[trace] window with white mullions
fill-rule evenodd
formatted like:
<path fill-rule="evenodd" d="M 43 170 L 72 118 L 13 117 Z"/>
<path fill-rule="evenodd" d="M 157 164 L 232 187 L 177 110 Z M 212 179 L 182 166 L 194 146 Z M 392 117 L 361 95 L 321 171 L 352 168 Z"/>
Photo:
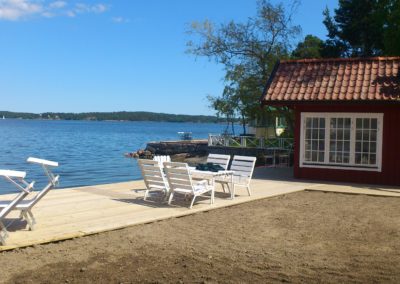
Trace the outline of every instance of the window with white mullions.
<path fill-rule="evenodd" d="M 302 120 L 300 156 L 300 166 L 305 167 L 319 167 L 342 168 L 366 170 L 380 171 L 381 167 L 382 137 L 383 114 L 375 113 L 301 113 Z"/>
<path fill-rule="evenodd" d="M 330 118 L 330 126 L 329 149 L 329 163 L 348 164 L 350 163 L 350 144 L 351 122 L 351 118 Z"/>
<path fill-rule="evenodd" d="M 356 133 L 355 156 L 355 164 L 362 165 L 376 165 L 377 147 L 378 118 L 356 118 Z"/>
<path fill-rule="evenodd" d="M 305 161 L 314 162 L 324 162 L 325 136 L 325 118 L 307 118 L 305 124 L 305 137 L 306 135 L 305 144 Z"/>

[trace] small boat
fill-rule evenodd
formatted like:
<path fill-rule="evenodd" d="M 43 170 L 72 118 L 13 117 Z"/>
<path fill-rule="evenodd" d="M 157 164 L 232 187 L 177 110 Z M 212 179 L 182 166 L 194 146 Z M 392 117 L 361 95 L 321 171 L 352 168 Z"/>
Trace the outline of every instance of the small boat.
<path fill-rule="evenodd" d="M 5 117 L 4 114 L 2 118 L 4 121 Z"/>
<path fill-rule="evenodd" d="M 178 136 L 179 135 L 181 140 L 192 140 L 192 132 L 178 132 Z"/>

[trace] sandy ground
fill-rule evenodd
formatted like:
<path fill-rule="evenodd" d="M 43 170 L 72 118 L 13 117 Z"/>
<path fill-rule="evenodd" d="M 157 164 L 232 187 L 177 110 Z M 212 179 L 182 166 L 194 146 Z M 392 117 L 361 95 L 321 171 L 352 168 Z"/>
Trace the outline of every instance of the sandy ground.
<path fill-rule="evenodd" d="M 400 283 L 400 198 L 390 198 L 315 192 L 301 192 L 231 207 L 95 235 L 72 240 L 0 253 L 1 278 L 3 282 L 18 283 L 180 283 L 240 283 L 301 282 L 305 283 L 322 282 L 332 283 L 345 282 L 371 283 L 375 282 Z"/>

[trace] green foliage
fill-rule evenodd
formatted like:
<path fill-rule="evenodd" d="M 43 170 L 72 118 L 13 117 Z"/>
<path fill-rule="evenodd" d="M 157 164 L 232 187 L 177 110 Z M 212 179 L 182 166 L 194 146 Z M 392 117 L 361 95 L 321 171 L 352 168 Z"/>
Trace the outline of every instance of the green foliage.
<path fill-rule="evenodd" d="M 392 55 L 400 55 L 400 0 L 339 0 L 339 6 L 334 12 L 333 18 L 327 8 L 324 12 L 324 23 L 328 31 L 328 39 L 325 43 L 324 48 L 324 56 L 329 57 L 333 57 L 342 56 L 346 57 Z"/>
<path fill-rule="evenodd" d="M 182 115 L 147 112 L 99 112 L 77 113 L 58 113 L 48 112 L 40 114 L 26 113 L 17 113 L 0 111 L 1 118 L 3 115 L 7 118 L 37 119 L 66 120 L 89 120 L 102 121 L 106 120 L 119 121 L 152 121 L 175 122 L 188 122 L 211 123 L 223 122 L 223 120 L 215 116 L 193 115 Z"/>
<path fill-rule="evenodd" d="M 304 40 L 304 41 L 298 43 L 296 48 L 293 50 L 292 54 L 292 58 L 295 59 L 316 58 L 321 58 L 322 56 L 324 46 L 324 42 L 322 40 L 315 36 L 311 35 L 307 35 Z"/>
<path fill-rule="evenodd" d="M 187 52 L 196 56 L 203 56 L 222 64 L 226 71 L 224 92 L 220 96 L 209 99 L 213 107 L 217 106 L 216 111 L 221 114 L 230 115 L 234 114 L 240 117 L 245 133 L 245 125 L 249 119 L 254 119 L 261 110 L 259 106 L 259 99 L 275 64 L 278 59 L 288 58 L 292 40 L 300 33 L 300 27 L 292 24 L 292 15 L 298 4 L 297 0 L 293 2 L 292 7 L 287 11 L 282 3 L 275 5 L 266 0 L 258 0 L 257 16 L 248 18 L 247 21 L 240 23 L 232 22 L 217 25 L 209 21 L 199 22 L 193 22 L 187 32 L 192 38 L 187 44 Z M 222 102 L 225 110 L 221 111 L 221 104 L 214 104 Z"/>

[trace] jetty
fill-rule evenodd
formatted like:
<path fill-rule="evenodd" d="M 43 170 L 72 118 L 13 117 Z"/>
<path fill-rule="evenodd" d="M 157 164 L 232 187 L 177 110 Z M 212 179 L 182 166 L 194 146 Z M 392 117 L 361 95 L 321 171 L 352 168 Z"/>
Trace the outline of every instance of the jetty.
<path fill-rule="evenodd" d="M 248 196 L 245 190 L 238 190 L 235 200 L 228 199 L 229 195 L 222 192 L 221 188 L 217 188 L 215 204 L 210 205 L 208 199 L 201 200 L 190 210 L 182 206 L 170 206 L 156 202 L 143 201 L 143 195 L 145 188 L 143 181 L 137 181 L 100 185 L 53 190 L 35 207 L 34 212 L 38 223 L 33 231 L 28 230 L 26 222 L 19 219 L 18 212 L 13 212 L 9 217 L 7 224 L 10 235 L 5 246 L 0 246 L 0 251 L 64 240 L 115 230 L 135 225 L 154 222 L 170 218 L 178 217 L 235 205 L 260 199 L 283 195 L 305 190 L 332 191 L 353 194 L 364 194 L 395 197 L 400 197 L 400 188 L 377 187 L 343 184 L 327 184 L 296 180 L 292 178 L 291 168 L 257 168 L 252 181 L 252 196 Z M 1 200 L 9 199 L 11 195 L 0 195 Z"/>

